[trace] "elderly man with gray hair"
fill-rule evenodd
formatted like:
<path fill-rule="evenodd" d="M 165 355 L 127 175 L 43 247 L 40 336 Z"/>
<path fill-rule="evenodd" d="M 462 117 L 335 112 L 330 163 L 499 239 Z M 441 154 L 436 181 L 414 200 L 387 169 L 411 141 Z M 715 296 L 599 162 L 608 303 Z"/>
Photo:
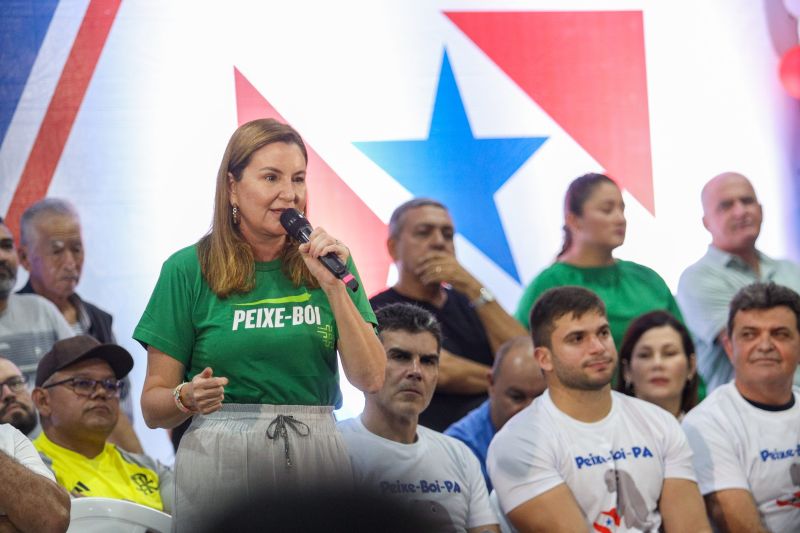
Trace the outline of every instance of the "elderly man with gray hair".
<path fill-rule="evenodd" d="M 76 288 L 79 283 L 85 256 L 79 216 L 73 205 L 65 200 L 57 198 L 45 198 L 31 205 L 22 215 L 20 223 L 19 260 L 29 273 L 29 281 L 19 292 L 23 294 L 33 293 L 44 297 L 55 305 L 76 335 L 87 334 L 105 344 L 112 344 L 116 342 L 112 329 L 112 318 L 111 314 L 84 300 L 77 294 Z M 125 416 L 119 417 L 119 423 L 110 440 L 131 452 L 142 453 L 143 449 L 132 427 L 133 406 L 130 396 L 126 395 L 120 401 Z M 130 391 L 130 381 L 126 378 L 126 389 Z"/>

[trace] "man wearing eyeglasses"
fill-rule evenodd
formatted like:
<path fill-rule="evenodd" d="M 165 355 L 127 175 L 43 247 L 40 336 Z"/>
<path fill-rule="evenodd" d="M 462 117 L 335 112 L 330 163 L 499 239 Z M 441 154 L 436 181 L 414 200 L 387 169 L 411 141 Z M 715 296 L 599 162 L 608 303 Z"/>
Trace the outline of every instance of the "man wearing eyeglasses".
<path fill-rule="evenodd" d="M 8 423 L 30 438 L 36 437 L 32 433 L 37 426 L 37 415 L 29 392 L 27 388 L 27 380 L 18 367 L 12 361 L 0 356 L 0 423 Z"/>
<path fill-rule="evenodd" d="M 43 433 L 34 440 L 34 445 L 55 474 L 56 480 L 74 496 L 95 496 L 127 500 L 168 512 L 171 508 L 172 472 L 145 455 L 129 453 L 107 441 L 119 417 L 119 399 L 124 387 L 123 379 L 133 367 L 133 359 L 126 349 L 114 344 L 103 344 L 88 335 L 81 335 L 56 342 L 39 363 L 32 397 L 40 415 Z"/>

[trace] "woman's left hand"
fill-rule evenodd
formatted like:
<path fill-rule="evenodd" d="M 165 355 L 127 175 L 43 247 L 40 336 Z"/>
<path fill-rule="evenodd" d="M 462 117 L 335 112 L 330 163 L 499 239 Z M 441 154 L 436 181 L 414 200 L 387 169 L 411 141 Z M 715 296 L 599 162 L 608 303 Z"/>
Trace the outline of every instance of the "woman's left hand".
<path fill-rule="evenodd" d="M 320 227 L 316 227 L 310 235 L 309 242 L 300 244 L 299 249 L 302 258 L 312 274 L 319 282 L 323 289 L 332 287 L 342 282 L 328 270 L 318 258 L 332 252 L 339 257 L 344 264 L 349 257 L 349 249 L 342 243 L 326 232 L 324 228 Z"/>

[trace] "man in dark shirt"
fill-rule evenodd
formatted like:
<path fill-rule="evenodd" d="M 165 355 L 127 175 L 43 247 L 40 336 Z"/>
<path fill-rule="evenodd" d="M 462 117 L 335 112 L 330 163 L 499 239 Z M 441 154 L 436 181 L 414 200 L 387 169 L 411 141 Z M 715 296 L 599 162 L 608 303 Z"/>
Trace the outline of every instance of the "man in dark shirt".
<path fill-rule="evenodd" d="M 456 258 L 453 239 L 456 231 L 446 206 L 434 200 L 419 197 L 401 205 L 392 214 L 389 224 L 388 249 L 398 268 L 398 281 L 394 286 L 374 296 L 370 301 L 374 309 L 396 302 L 413 303 L 433 313 L 442 325 L 444 340 L 441 353 L 438 384 L 430 406 L 420 416 L 419 424 L 441 431 L 479 405 L 487 398 L 488 375 L 495 351 L 507 340 L 526 333 L 522 326 L 501 307 L 489 290 L 462 267 Z"/>

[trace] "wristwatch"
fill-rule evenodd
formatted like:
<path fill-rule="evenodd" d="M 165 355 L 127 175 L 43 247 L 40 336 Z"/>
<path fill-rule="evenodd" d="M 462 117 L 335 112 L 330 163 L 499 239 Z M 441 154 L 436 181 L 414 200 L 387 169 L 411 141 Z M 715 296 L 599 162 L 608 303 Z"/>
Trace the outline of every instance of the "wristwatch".
<path fill-rule="evenodd" d="M 486 287 L 481 287 L 479 295 L 474 299 L 470 302 L 470 306 L 475 309 L 477 309 L 488 303 L 495 301 L 495 297 Z"/>

